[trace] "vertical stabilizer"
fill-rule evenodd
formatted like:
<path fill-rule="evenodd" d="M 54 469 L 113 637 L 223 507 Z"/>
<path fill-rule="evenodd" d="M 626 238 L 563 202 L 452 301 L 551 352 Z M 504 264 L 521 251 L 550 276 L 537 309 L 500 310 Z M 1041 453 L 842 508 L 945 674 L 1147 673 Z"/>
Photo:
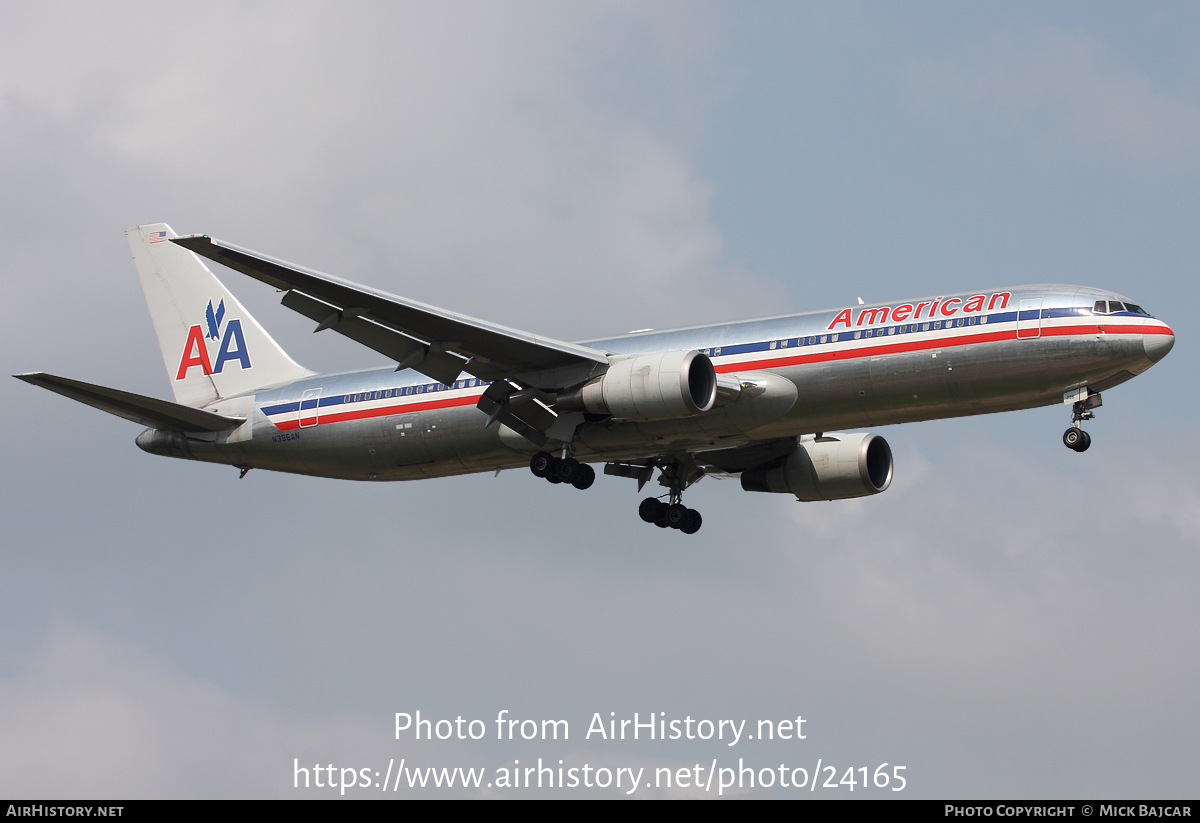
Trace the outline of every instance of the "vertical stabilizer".
<path fill-rule="evenodd" d="M 178 235 L 163 223 L 130 228 L 126 232 L 176 401 L 197 408 L 222 398 L 247 393 L 262 387 L 287 383 L 312 374 L 291 359 L 193 252 L 168 241 Z"/>

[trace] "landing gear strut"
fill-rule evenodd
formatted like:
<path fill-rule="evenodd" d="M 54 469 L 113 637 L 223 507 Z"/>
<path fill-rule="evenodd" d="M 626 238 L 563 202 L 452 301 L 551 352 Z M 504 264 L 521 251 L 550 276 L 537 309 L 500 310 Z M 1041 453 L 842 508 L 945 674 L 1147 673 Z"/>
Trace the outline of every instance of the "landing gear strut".
<path fill-rule="evenodd" d="M 1072 427 L 1064 431 L 1063 442 L 1066 447 L 1077 452 L 1084 452 L 1091 446 L 1091 436 L 1082 429 L 1082 421 L 1094 419 L 1093 409 L 1102 405 L 1101 395 L 1097 393 L 1089 396 L 1086 399 L 1072 403 Z"/>

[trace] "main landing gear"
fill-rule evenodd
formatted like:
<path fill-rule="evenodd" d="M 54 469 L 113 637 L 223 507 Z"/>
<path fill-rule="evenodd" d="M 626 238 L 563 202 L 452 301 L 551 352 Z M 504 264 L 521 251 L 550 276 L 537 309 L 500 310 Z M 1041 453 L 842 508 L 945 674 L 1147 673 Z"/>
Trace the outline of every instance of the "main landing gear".
<path fill-rule="evenodd" d="M 557 458 L 544 451 L 534 455 L 530 463 L 531 472 L 536 476 L 545 479 L 554 484 L 567 483 L 581 490 L 589 488 L 594 482 L 596 478 L 595 470 L 588 464 L 579 461 L 572 457 Z"/>
<path fill-rule="evenodd" d="M 639 479 L 639 489 L 650 479 L 655 468 L 661 468 L 659 483 L 667 488 L 666 500 L 654 497 L 645 498 L 639 506 L 639 515 L 644 522 L 653 523 L 661 528 L 675 528 L 686 534 L 695 534 L 701 527 L 703 519 L 699 512 L 682 505 L 682 491 L 704 476 L 705 470 L 696 464 L 689 455 L 678 458 L 652 460 L 643 465 L 614 463 L 607 464 L 605 473 Z M 560 458 L 544 451 L 536 453 L 530 461 L 530 470 L 536 476 L 556 484 L 567 483 L 581 490 L 589 488 L 595 482 L 596 472 L 592 467 L 572 457 L 573 448 L 567 443 Z"/>
<path fill-rule="evenodd" d="M 1063 433 L 1063 442 L 1066 447 L 1077 452 L 1084 452 L 1091 446 L 1091 436 L 1082 429 L 1082 421 L 1094 419 L 1093 409 L 1102 405 L 1101 395 L 1097 393 L 1089 396 L 1084 400 L 1073 403 L 1072 410 L 1072 426 Z"/>
<path fill-rule="evenodd" d="M 677 495 L 671 494 L 671 502 L 663 501 L 653 497 L 645 498 L 639 506 L 639 515 L 643 521 L 654 524 L 661 528 L 675 528 L 686 534 L 695 534 L 701 527 L 703 518 L 698 511 L 685 507 L 682 502 L 676 499 Z"/>
<path fill-rule="evenodd" d="M 703 520 L 700 513 L 683 505 L 682 496 L 684 489 L 698 481 L 704 476 L 704 470 L 695 464 L 690 456 L 686 455 L 681 458 L 675 458 L 663 465 L 659 483 L 668 488 L 667 500 L 651 497 L 645 498 L 639 506 L 639 515 L 643 521 L 654 524 L 661 528 L 675 528 L 686 534 L 694 534 L 700 530 Z"/>

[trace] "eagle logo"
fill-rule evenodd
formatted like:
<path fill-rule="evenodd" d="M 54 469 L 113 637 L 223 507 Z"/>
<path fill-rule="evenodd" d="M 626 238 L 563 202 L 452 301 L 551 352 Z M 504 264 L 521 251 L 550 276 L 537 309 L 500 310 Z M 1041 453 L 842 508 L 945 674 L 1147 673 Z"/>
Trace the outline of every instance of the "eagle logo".
<path fill-rule="evenodd" d="M 220 326 L 223 320 L 225 313 L 224 303 L 222 298 L 214 314 L 212 302 L 210 300 L 207 307 L 206 318 L 208 329 L 206 336 L 209 339 L 216 340 L 220 339 Z"/>

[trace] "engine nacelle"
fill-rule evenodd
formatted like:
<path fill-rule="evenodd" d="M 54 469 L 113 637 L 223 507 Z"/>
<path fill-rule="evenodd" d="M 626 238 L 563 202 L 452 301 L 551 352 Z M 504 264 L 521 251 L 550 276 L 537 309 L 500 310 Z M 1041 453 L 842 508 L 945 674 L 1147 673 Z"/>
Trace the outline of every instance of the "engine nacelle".
<path fill-rule="evenodd" d="M 693 351 L 670 351 L 610 357 L 610 367 L 604 375 L 573 389 L 560 392 L 555 402 L 556 409 L 612 415 L 615 419 L 641 421 L 682 418 L 707 411 L 713 407 L 717 393 L 717 380 L 714 367 L 706 355 Z"/>
<path fill-rule="evenodd" d="M 890 448 L 882 436 L 867 434 L 826 434 L 818 438 L 807 436 L 800 439 L 795 447 L 785 456 L 741 473 L 741 483 L 744 490 L 752 491 L 794 494 L 801 501 L 848 499 L 880 493 L 889 487 L 892 476 L 893 462 Z"/>

